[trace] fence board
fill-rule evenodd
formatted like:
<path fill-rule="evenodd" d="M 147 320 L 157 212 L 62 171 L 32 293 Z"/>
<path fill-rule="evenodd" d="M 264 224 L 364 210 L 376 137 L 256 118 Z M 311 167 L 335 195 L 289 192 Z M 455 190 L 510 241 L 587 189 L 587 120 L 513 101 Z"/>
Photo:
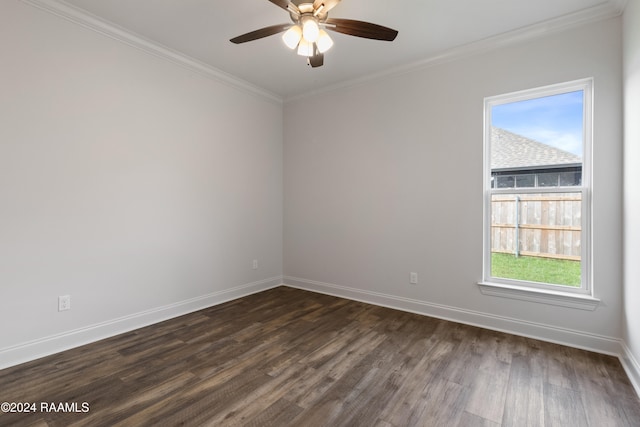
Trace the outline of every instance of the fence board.
<path fill-rule="evenodd" d="M 493 195 L 491 206 L 491 242 L 492 252 L 511 253 L 516 253 L 516 249 L 523 255 L 576 260 L 580 260 L 581 250 L 581 194 L 549 194 L 520 195 L 516 204 L 516 195 Z M 516 228 L 520 236 L 516 243 Z M 520 207 L 516 213 L 516 205 Z"/>

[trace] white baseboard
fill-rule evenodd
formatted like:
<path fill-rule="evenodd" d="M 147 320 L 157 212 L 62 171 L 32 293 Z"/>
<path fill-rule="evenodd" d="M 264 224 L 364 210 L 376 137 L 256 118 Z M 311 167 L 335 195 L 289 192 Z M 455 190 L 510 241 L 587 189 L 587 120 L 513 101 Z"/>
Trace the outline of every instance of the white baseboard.
<path fill-rule="evenodd" d="M 465 324 L 527 337 L 618 357 L 632 384 L 639 398 L 640 396 L 640 364 L 623 340 L 539 323 L 531 322 L 474 311 L 447 306 L 380 293 L 288 276 L 283 276 L 283 285 L 291 287 L 363 302 Z"/>
<path fill-rule="evenodd" d="M 239 298 L 280 286 L 286 286 L 363 302 L 498 331 L 519 335 L 619 357 L 622 364 L 636 391 L 640 397 L 640 365 L 623 340 L 553 326 L 442 305 L 380 293 L 288 276 L 278 276 L 141 312 L 100 323 L 31 341 L 7 348 L 0 349 L 0 369 L 13 366 L 133 330 Z"/>
<path fill-rule="evenodd" d="M 533 322 L 453 307 L 417 300 L 326 283 L 293 277 L 286 276 L 282 279 L 284 285 L 292 287 L 345 298 L 451 321 L 546 341 L 619 357 L 623 352 L 623 342 L 619 339 Z"/>
<path fill-rule="evenodd" d="M 640 364 L 633 355 L 631 351 L 623 341 L 622 345 L 623 349 L 623 353 L 621 353 L 620 358 L 621 363 L 627 374 L 639 397 L 640 397 Z"/>
<path fill-rule="evenodd" d="M 84 327 L 5 348 L 0 348 L 0 369 L 16 365 L 113 336 L 166 320 L 216 305 L 255 293 L 264 291 L 281 285 L 282 275 L 250 283 L 186 300 Z"/>

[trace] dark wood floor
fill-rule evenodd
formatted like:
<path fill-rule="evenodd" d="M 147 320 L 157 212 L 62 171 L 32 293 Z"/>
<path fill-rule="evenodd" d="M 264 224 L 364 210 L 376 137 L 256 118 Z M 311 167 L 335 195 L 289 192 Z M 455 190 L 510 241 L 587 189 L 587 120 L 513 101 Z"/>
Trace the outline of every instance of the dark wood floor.
<path fill-rule="evenodd" d="M 35 402 L 39 412 L 41 403 L 78 403 L 77 411 L 24 414 L 0 414 L 0 425 L 23 426 L 203 425 L 280 426 L 551 426 L 640 426 L 640 403 L 617 358 L 304 291 L 281 287 L 5 370 L 0 371 L 0 402 Z"/>

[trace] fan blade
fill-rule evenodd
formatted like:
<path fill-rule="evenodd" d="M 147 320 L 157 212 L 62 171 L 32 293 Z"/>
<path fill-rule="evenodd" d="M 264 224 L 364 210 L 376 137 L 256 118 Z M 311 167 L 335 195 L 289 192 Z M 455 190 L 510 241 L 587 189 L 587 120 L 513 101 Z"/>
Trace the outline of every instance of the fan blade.
<path fill-rule="evenodd" d="M 324 14 L 336 6 L 341 0 L 315 0 L 313 4 L 313 8 L 317 11 L 320 6 L 324 6 L 320 12 Z"/>
<path fill-rule="evenodd" d="M 297 6 L 293 3 L 288 0 L 268 0 L 272 3 L 285 10 L 292 12 L 297 15 L 300 15 L 300 12 Z"/>
<path fill-rule="evenodd" d="M 234 38 L 230 39 L 231 42 L 237 44 L 243 43 L 251 41 L 269 36 L 285 31 L 291 27 L 291 24 L 280 24 L 263 28 L 241 35 Z"/>
<path fill-rule="evenodd" d="M 327 24 L 326 29 L 345 34 L 370 39 L 389 41 L 393 41 L 399 32 L 390 28 L 375 24 L 356 20 L 332 18 L 328 18 L 324 24 Z"/>
<path fill-rule="evenodd" d="M 317 52 L 314 56 L 308 57 L 308 61 L 309 65 L 313 68 L 319 67 L 323 65 L 324 54 Z"/>
<path fill-rule="evenodd" d="M 288 9 L 289 1 L 287 0 L 268 0 L 272 3 L 286 10 Z"/>

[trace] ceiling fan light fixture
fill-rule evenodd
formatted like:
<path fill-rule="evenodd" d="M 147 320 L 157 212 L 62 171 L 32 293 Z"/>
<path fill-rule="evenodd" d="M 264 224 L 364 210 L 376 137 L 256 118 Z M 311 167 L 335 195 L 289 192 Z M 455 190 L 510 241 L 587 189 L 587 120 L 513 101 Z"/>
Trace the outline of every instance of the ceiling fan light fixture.
<path fill-rule="evenodd" d="M 318 40 L 320 29 L 317 21 L 315 17 L 311 16 L 304 16 L 301 21 L 302 25 L 302 36 L 307 42 L 314 43 Z"/>
<path fill-rule="evenodd" d="M 286 45 L 288 47 L 293 50 L 297 47 L 302 37 L 302 30 L 299 25 L 295 25 L 288 29 L 283 35 L 282 39 Z"/>
<path fill-rule="evenodd" d="M 318 39 L 316 43 L 318 48 L 319 53 L 324 53 L 330 49 L 333 45 L 334 43 L 330 36 L 329 35 L 325 30 L 321 29 L 319 33 Z"/>
<path fill-rule="evenodd" d="M 314 51 L 313 43 L 307 41 L 303 38 L 300 42 L 298 46 L 297 54 L 301 56 L 304 56 L 308 57 L 313 56 L 313 49 Z"/>
<path fill-rule="evenodd" d="M 232 43 L 239 44 L 282 33 L 282 39 L 286 46 L 295 51 L 299 55 L 307 58 L 307 62 L 313 69 L 324 65 L 324 53 L 331 49 L 334 43 L 326 30 L 367 39 L 386 41 L 393 41 L 398 34 L 397 30 L 368 22 L 349 19 L 329 18 L 327 13 L 342 1 L 340 0 L 267 0 L 271 3 L 288 12 L 292 23 L 272 25 L 252 31 L 230 39 Z"/>

